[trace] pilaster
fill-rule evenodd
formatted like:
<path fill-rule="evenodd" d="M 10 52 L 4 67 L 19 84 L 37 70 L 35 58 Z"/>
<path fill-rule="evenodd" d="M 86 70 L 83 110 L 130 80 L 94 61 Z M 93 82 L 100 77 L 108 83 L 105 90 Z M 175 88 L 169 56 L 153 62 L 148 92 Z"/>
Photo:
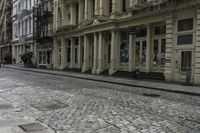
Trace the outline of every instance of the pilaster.
<path fill-rule="evenodd" d="M 96 74 L 98 65 L 98 40 L 97 33 L 94 33 L 94 52 L 93 50 L 94 54 L 93 52 L 94 57 L 93 66 L 92 73 L 95 74 Z"/>
<path fill-rule="evenodd" d="M 173 52 L 172 54 L 173 48 L 172 49 L 173 45 L 173 15 L 171 14 L 167 14 L 166 19 L 166 52 L 165 56 L 166 60 L 165 66 L 165 70 L 164 75 L 165 73 L 165 79 L 168 81 L 172 81 L 173 79 L 173 71 L 172 73 L 173 68 L 172 64 L 172 60 Z"/>
<path fill-rule="evenodd" d="M 98 16 L 99 14 L 99 0 L 95 0 L 95 16 Z"/>
<path fill-rule="evenodd" d="M 65 68 L 66 67 L 65 58 L 66 57 L 65 54 L 65 39 L 63 36 L 61 39 L 61 52 L 60 50 L 61 58 L 61 64 L 60 68 L 61 70 Z M 59 53 L 59 47 L 58 49 L 58 55 Z"/>
<path fill-rule="evenodd" d="M 116 70 L 115 71 L 116 63 L 116 33 L 113 29 L 113 31 L 111 31 L 111 64 L 109 72 L 109 75 L 112 75 Z"/>
<path fill-rule="evenodd" d="M 71 16 L 70 21 L 71 25 L 75 24 L 75 21 L 76 17 L 75 19 L 76 15 L 75 4 L 71 3 L 70 8 L 70 12 Z"/>
<path fill-rule="evenodd" d="M 197 18 L 196 22 L 197 20 L 196 25 L 197 23 L 196 28 L 196 42 L 195 57 L 195 66 L 194 79 L 194 83 L 199 85 L 200 83 L 200 8 L 196 9 Z"/>
<path fill-rule="evenodd" d="M 147 73 L 150 72 L 151 57 L 151 24 L 147 24 L 147 39 L 146 43 L 147 41 L 146 46 L 146 71 Z"/>
<path fill-rule="evenodd" d="M 102 32 L 99 32 L 99 50 L 98 55 L 99 53 L 98 61 L 98 65 L 97 74 L 100 74 L 103 70 L 103 44 L 104 46 L 103 41 L 103 37 Z"/>
<path fill-rule="evenodd" d="M 15 47 L 16 46 L 12 45 L 12 64 L 14 64 L 16 62 L 16 57 L 15 56 L 16 54 Z M 14 63 L 13 59 L 15 59 L 15 61 Z"/>
<path fill-rule="evenodd" d="M 133 35 L 129 35 L 129 70 L 130 72 L 133 71 Z"/>
<path fill-rule="evenodd" d="M 81 69 L 82 62 L 81 58 L 82 59 L 81 57 L 82 53 L 81 55 L 82 51 L 81 53 L 82 48 L 82 44 L 81 40 L 82 42 L 81 37 L 80 35 L 79 40 L 78 53 L 78 68 Z"/>
<path fill-rule="evenodd" d="M 88 18 L 88 1 L 90 0 L 85 0 L 85 11 L 83 12 L 85 12 L 84 16 L 84 20 L 87 20 Z"/>
<path fill-rule="evenodd" d="M 103 9 L 103 4 L 104 6 L 103 2 L 105 1 L 101 0 L 100 1 L 100 16 L 103 16 L 104 12 Z"/>
<path fill-rule="evenodd" d="M 82 22 L 83 18 L 84 18 L 83 14 L 84 10 L 83 12 L 84 7 L 83 9 L 84 5 L 84 4 L 83 0 L 79 0 L 79 23 Z"/>
<path fill-rule="evenodd" d="M 89 41 L 87 35 L 84 35 L 84 60 L 82 72 L 86 72 L 89 68 L 89 44 L 88 46 Z"/>
<path fill-rule="evenodd" d="M 75 61 L 75 57 L 74 54 L 75 56 L 74 52 L 75 53 L 74 49 L 75 51 L 74 47 L 75 43 L 74 45 L 74 40 L 75 39 L 71 38 L 71 52 L 70 59 L 71 57 L 70 62 L 70 68 L 73 68 L 74 66 Z"/>
<path fill-rule="evenodd" d="M 117 6 L 118 4 L 116 3 L 120 2 L 116 0 L 112 0 L 112 10 L 111 19 L 115 19 L 118 11 L 118 7 Z"/>
<path fill-rule="evenodd" d="M 54 37 L 54 45 L 53 43 L 54 47 L 52 56 L 53 60 L 53 67 L 54 69 L 58 69 L 59 63 L 58 64 L 59 60 L 58 55 L 59 55 L 59 51 L 57 41 Z"/>

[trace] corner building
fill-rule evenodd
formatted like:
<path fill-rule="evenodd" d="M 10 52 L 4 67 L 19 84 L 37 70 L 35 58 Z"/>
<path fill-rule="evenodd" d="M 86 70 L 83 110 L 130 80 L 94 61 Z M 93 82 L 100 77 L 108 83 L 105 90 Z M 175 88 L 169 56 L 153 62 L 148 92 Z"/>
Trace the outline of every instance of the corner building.
<path fill-rule="evenodd" d="M 12 40 L 12 54 L 13 60 L 16 60 L 12 63 L 21 64 L 22 64 L 21 58 L 20 56 L 27 52 L 33 52 L 33 58 L 32 62 L 33 62 L 35 66 L 36 62 L 36 45 L 35 41 L 33 37 L 33 8 L 36 4 L 36 0 L 12 0 L 12 25 L 13 29 Z"/>
<path fill-rule="evenodd" d="M 196 84 L 200 84 L 200 4 L 199 0 L 123 0 L 54 0 L 54 21 L 53 19 L 54 37 L 53 64 L 54 69 L 61 69 L 81 71 L 85 73 L 102 74 L 117 75 L 130 76 L 134 70 L 139 69 L 143 78 L 160 79 L 178 82 L 184 82 L 189 77 L 191 81 Z"/>

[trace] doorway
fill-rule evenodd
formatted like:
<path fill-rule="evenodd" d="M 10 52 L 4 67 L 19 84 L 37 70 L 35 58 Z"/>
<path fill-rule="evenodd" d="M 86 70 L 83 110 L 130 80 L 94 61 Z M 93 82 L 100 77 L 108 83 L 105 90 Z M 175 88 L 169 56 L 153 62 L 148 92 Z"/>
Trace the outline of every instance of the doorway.
<path fill-rule="evenodd" d="M 154 72 L 159 72 L 163 73 L 165 68 L 165 61 L 166 45 L 166 39 L 164 38 L 158 38 L 153 40 L 153 44 L 151 54 L 152 52 L 151 65 L 151 71 Z"/>
<path fill-rule="evenodd" d="M 140 71 L 145 71 L 146 63 L 146 46 L 147 48 L 146 40 L 138 40 L 136 41 L 135 50 L 135 62 L 136 68 L 142 70 Z"/>
<path fill-rule="evenodd" d="M 191 78 L 193 74 L 192 69 L 192 61 L 193 63 L 192 56 L 192 51 L 181 51 L 179 52 L 180 58 L 180 66 L 179 70 L 180 76 L 180 81 L 186 82 L 185 81 L 188 75 L 189 76 L 190 76 L 191 81 L 193 79 Z"/>

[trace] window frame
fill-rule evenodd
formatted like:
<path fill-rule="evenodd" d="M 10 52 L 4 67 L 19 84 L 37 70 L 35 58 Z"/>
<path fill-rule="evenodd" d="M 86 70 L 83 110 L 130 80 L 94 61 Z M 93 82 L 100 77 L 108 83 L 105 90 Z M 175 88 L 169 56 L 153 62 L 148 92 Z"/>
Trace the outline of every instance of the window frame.
<path fill-rule="evenodd" d="M 186 46 L 193 46 L 195 43 L 195 31 L 196 27 L 195 26 L 195 22 L 196 18 L 193 16 L 189 17 L 182 17 L 176 20 L 176 26 L 175 30 L 176 32 L 175 36 L 176 46 L 180 47 L 188 45 Z M 179 31 L 179 30 L 178 27 L 179 29 L 178 23 L 179 25 L 179 21 L 183 20 L 187 20 L 188 19 L 193 19 L 193 29 L 191 30 Z M 193 37 L 192 42 L 191 44 L 186 44 L 188 43 L 184 44 L 185 43 L 181 44 L 178 44 L 178 37 L 181 36 L 186 35 L 190 35 L 191 33 Z"/>

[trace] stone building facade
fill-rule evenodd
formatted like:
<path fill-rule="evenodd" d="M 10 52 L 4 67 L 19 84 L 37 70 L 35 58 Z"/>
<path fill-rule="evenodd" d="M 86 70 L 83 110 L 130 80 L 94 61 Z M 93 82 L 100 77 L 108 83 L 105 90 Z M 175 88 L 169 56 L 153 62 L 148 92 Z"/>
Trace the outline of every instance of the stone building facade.
<path fill-rule="evenodd" d="M 36 4 L 36 0 L 12 0 L 12 25 L 13 29 L 12 44 L 12 51 L 13 63 L 20 64 L 22 64 L 21 57 L 19 56 L 27 52 L 33 52 L 33 63 L 36 64 L 36 45 L 35 41 L 33 37 L 33 8 Z"/>
<path fill-rule="evenodd" d="M 4 62 L 5 61 L 5 57 L 11 54 L 11 44 L 10 40 L 12 39 L 12 33 L 11 16 L 11 10 L 12 6 L 11 4 L 11 0 L 1 0 L 0 3 L 0 62 Z"/>
<path fill-rule="evenodd" d="M 80 70 L 83 72 L 90 72 L 94 74 L 98 74 L 107 73 L 111 75 L 120 74 L 127 74 L 131 73 L 138 68 L 145 78 L 161 78 L 168 81 L 183 82 L 188 78 L 192 82 L 196 84 L 200 84 L 200 2 L 197 0 L 116 0 L 54 0 L 54 29 L 53 64 L 54 69 L 75 69 Z"/>
<path fill-rule="evenodd" d="M 36 49 L 37 53 L 37 67 L 42 68 L 52 68 L 52 62 L 53 36 L 53 0 L 37 0 L 37 5 L 34 9 L 34 20 L 33 24 L 34 28 L 34 39 L 36 40 L 37 50 Z"/>

